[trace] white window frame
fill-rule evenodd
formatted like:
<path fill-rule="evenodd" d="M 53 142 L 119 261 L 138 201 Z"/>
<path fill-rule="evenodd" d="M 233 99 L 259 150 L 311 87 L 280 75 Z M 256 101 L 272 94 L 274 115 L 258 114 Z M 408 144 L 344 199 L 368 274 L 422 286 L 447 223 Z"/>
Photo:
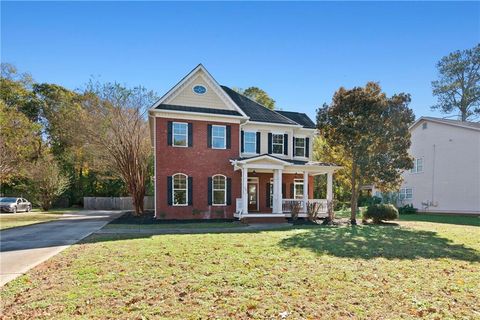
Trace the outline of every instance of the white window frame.
<path fill-rule="evenodd" d="M 281 155 L 285 154 L 284 153 L 284 142 L 285 144 L 284 138 L 284 134 L 282 133 L 272 133 L 272 144 L 271 149 L 272 147 L 272 154 Z M 281 136 L 282 138 L 282 144 L 281 142 L 282 148 L 281 153 L 276 153 L 274 150 L 274 146 L 277 145 L 277 146 L 281 144 L 277 143 L 274 142 L 274 137 L 277 136 Z"/>
<path fill-rule="evenodd" d="M 177 147 L 183 148 L 188 147 L 188 143 L 189 143 L 188 139 L 189 131 L 188 133 L 189 128 L 188 127 L 188 123 L 182 122 L 173 122 L 172 125 L 172 146 Z M 176 123 L 178 125 L 185 125 L 186 127 L 185 133 L 185 145 L 176 145 L 175 142 L 175 127 Z M 179 134 L 176 135 L 184 135 L 179 133 Z"/>
<path fill-rule="evenodd" d="M 412 200 L 413 198 L 413 188 L 409 187 L 404 187 L 406 188 L 401 188 L 399 192 L 399 197 L 400 201 L 408 200 Z M 411 190 L 411 197 L 407 197 L 408 192 L 407 191 L 407 190 Z M 402 197 L 403 195 L 403 199 Z"/>
<path fill-rule="evenodd" d="M 419 173 L 423 172 L 423 158 L 414 158 L 413 162 L 414 166 L 413 167 L 410 171 L 412 173 Z M 418 169 L 419 166 L 418 165 L 419 161 L 421 164 L 421 170 Z"/>
<path fill-rule="evenodd" d="M 305 158 L 306 156 L 306 138 L 304 137 L 294 137 L 295 144 L 294 145 L 294 153 L 295 157 L 300 157 Z M 300 139 L 303 140 L 303 147 L 299 147 L 298 148 L 296 139 Z M 297 155 L 297 151 L 296 153 L 297 148 L 302 149 L 303 149 L 303 156 L 301 156 Z"/>
<path fill-rule="evenodd" d="M 294 193 L 293 198 L 297 200 L 303 200 L 303 188 L 304 180 L 302 179 L 294 179 Z M 297 187 L 300 186 L 302 187 L 302 190 L 301 197 L 298 197 L 297 199 Z"/>
<path fill-rule="evenodd" d="M 226 133 L 227 129 L 225 125 L 212 125 L 212 130 L 211 141 L 212 149 L 226 149 L 227 140 Z M 224 144 L 224 146 L 222 147 L 215 147 L 214 144 L 214 138 L 223 138 Z M 224 132 L 223 137 L 217 136 L 214 135 L 214 129 L 215 127 L 224 129 Z"/>
<path fill-rule="evenodd" d="M 217 175 L 212 176 L 212 206 L 223 206 L 227 205 L 227 178 L 225 175 L 219 174 L 215 174 Z M 217 204 L 215 202 L 215 191 L 223 191 L 224 193 L 224 199 L 223 203 Z M 224 189 L 215 189 L 215 177 L 222 177 L 224 180 Z"/>
<path fill-rule="evenodd" d="M 244 153 L 253 154 L 257 154 L 257 150 L 256 145 L 257 147 L 257 132 L 251 131 L 244 131 L 244 146 L 243 144 Z M 254 145 L 254 151 L 252 152 L 247 151 L 246 144 L 247 146 L 247 143 L 251 144 L 253 143 Z M 253 134 L 254 138 L 254 142 L 248 142 L 247 141 L 247 137 L 246 139 L 247 134 Z"/>
<path fill-rule="evenodd" d="M 189 187 L 188 184 L 189 182 L 188 175 L 187 175 L 183 173 L 177 173 L 173 175 L 172 176 L 172 206 L 188 206 L 189 193 L 188 192 Z M 185 191 L 186 196 L 185 199 L 185 203 L 180 203 L 176 204 L 175 201 L 175 191 Z M 185 189 L 181 188 L 175 188 L 175 177 L 177 176 L 181 176 L 185 177 Z"/>

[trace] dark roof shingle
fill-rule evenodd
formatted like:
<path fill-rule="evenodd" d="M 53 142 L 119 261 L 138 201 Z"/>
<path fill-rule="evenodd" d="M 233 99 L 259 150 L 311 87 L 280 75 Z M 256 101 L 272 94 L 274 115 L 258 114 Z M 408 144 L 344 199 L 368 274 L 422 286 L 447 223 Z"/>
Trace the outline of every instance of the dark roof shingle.
<path fill-rule="evenodd" d="M 315 123 L 304 113 L 295 112 L 289 111 L 281 111 L 280 110 L 275 112 L 280 113 L 280 114 L 303 126 L 304 128 L 315 129 L 316 127 Z"/>
<path fill-rule="evenodd" d="M 241 108 L 246 115 L 249 116 L 251 121 L 254 121 L 270 123 L 276 123 L 292 125 L 298 125 L 296 122 L 276 112 L 269 109 L 225 86 L 221 86 L 222 88 L 227 94 L 233 100 L 237 106 Z"/>

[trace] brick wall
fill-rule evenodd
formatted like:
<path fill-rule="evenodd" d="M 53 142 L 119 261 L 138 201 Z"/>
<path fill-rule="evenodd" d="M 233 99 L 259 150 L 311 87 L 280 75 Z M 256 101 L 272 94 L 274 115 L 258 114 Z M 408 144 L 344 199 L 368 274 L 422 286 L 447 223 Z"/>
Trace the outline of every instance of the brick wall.
<path fill-rule="evenodd" d="M 156 118 L 156 164 L 157 168 L 156 177 L 156 190 L 157 194 L 156 201 L 157 208 L 155 217 L 165 219 L 213 219 L 232 218 L 235 210 L 235 199 L 241 197 L 241 175 L 239 171 L 235 172 L 229 160 L 239 156 L 239 125 L 235 124 L 210 121 L 183 121 L 193 124 L 193 146 L 186 148 L 168 146 L 167 139 L 167 129 L 168 121 L 181 121 L 179 119 Z M 167 177 L 177 173 L 183 173 L 193 178 L 193 205 L 181 207 L 167 205 Z M 232 179 L 231 196 L 232 201 L 230 206 L 208 206 L 208 178 L 216 174 L 222 174 Z M 231 148 L 224 150 L 211 149 L 207 147 L 207 124 L 231 125 Z"/>

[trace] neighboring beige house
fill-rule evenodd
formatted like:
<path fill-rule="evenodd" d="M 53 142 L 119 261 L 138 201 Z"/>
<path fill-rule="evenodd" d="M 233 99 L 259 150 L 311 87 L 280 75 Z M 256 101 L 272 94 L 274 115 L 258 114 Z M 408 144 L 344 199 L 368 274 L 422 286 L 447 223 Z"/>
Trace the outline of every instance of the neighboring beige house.
<path fill-rule="evenodd" d="M 480 214 L 480 123 L 467 122 L 429 117 L 421 117 L 410 127 L 411 141 L 410 153 L 414 159 L 414 168 L 403 173 L 404 181 L 399 193 L 400 204 L 411 204 L 420 211 L 425 212 Z"/>

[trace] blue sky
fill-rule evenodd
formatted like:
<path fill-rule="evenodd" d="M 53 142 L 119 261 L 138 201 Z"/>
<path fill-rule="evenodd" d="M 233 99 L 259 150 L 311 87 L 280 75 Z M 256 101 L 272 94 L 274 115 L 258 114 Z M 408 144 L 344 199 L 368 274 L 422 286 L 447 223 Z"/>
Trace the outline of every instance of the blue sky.
<path fill-rule="evenodd" d="M 37 81 L 56 83 L 72 89 L 81 87 L 92 75 L 103 81 L 117 81 L 131 86 L 140 84 L 162 95 L 198 63 L 203 63 L 220 84 L 238 87 L 258 86 L 267 91 L 282 109 L 305 112 L 314 118 L 316 108 L 325 102 L 330 102 L 333 94 L 340 86 L 349 87 L 363 85 L 368 81 L 378 81 L 389 95 L 400 92 L 409 92 L 412 96 L 411 106 L 417 115 L 441 116 L 438 112 L 429 111 L 435 100 L 431 93 L 431 81 L 436 78 L 435 64 L 443 56 L 455 50 L 473 47 L 480 39 L 480 2 L 428 2 L 424 3 L 402 2 L 271 3 L 236 3 L 84 2 L 2 2 L 1 4 L 1 61 L 15 64 L 22 71 L 29 71 Z"/>

